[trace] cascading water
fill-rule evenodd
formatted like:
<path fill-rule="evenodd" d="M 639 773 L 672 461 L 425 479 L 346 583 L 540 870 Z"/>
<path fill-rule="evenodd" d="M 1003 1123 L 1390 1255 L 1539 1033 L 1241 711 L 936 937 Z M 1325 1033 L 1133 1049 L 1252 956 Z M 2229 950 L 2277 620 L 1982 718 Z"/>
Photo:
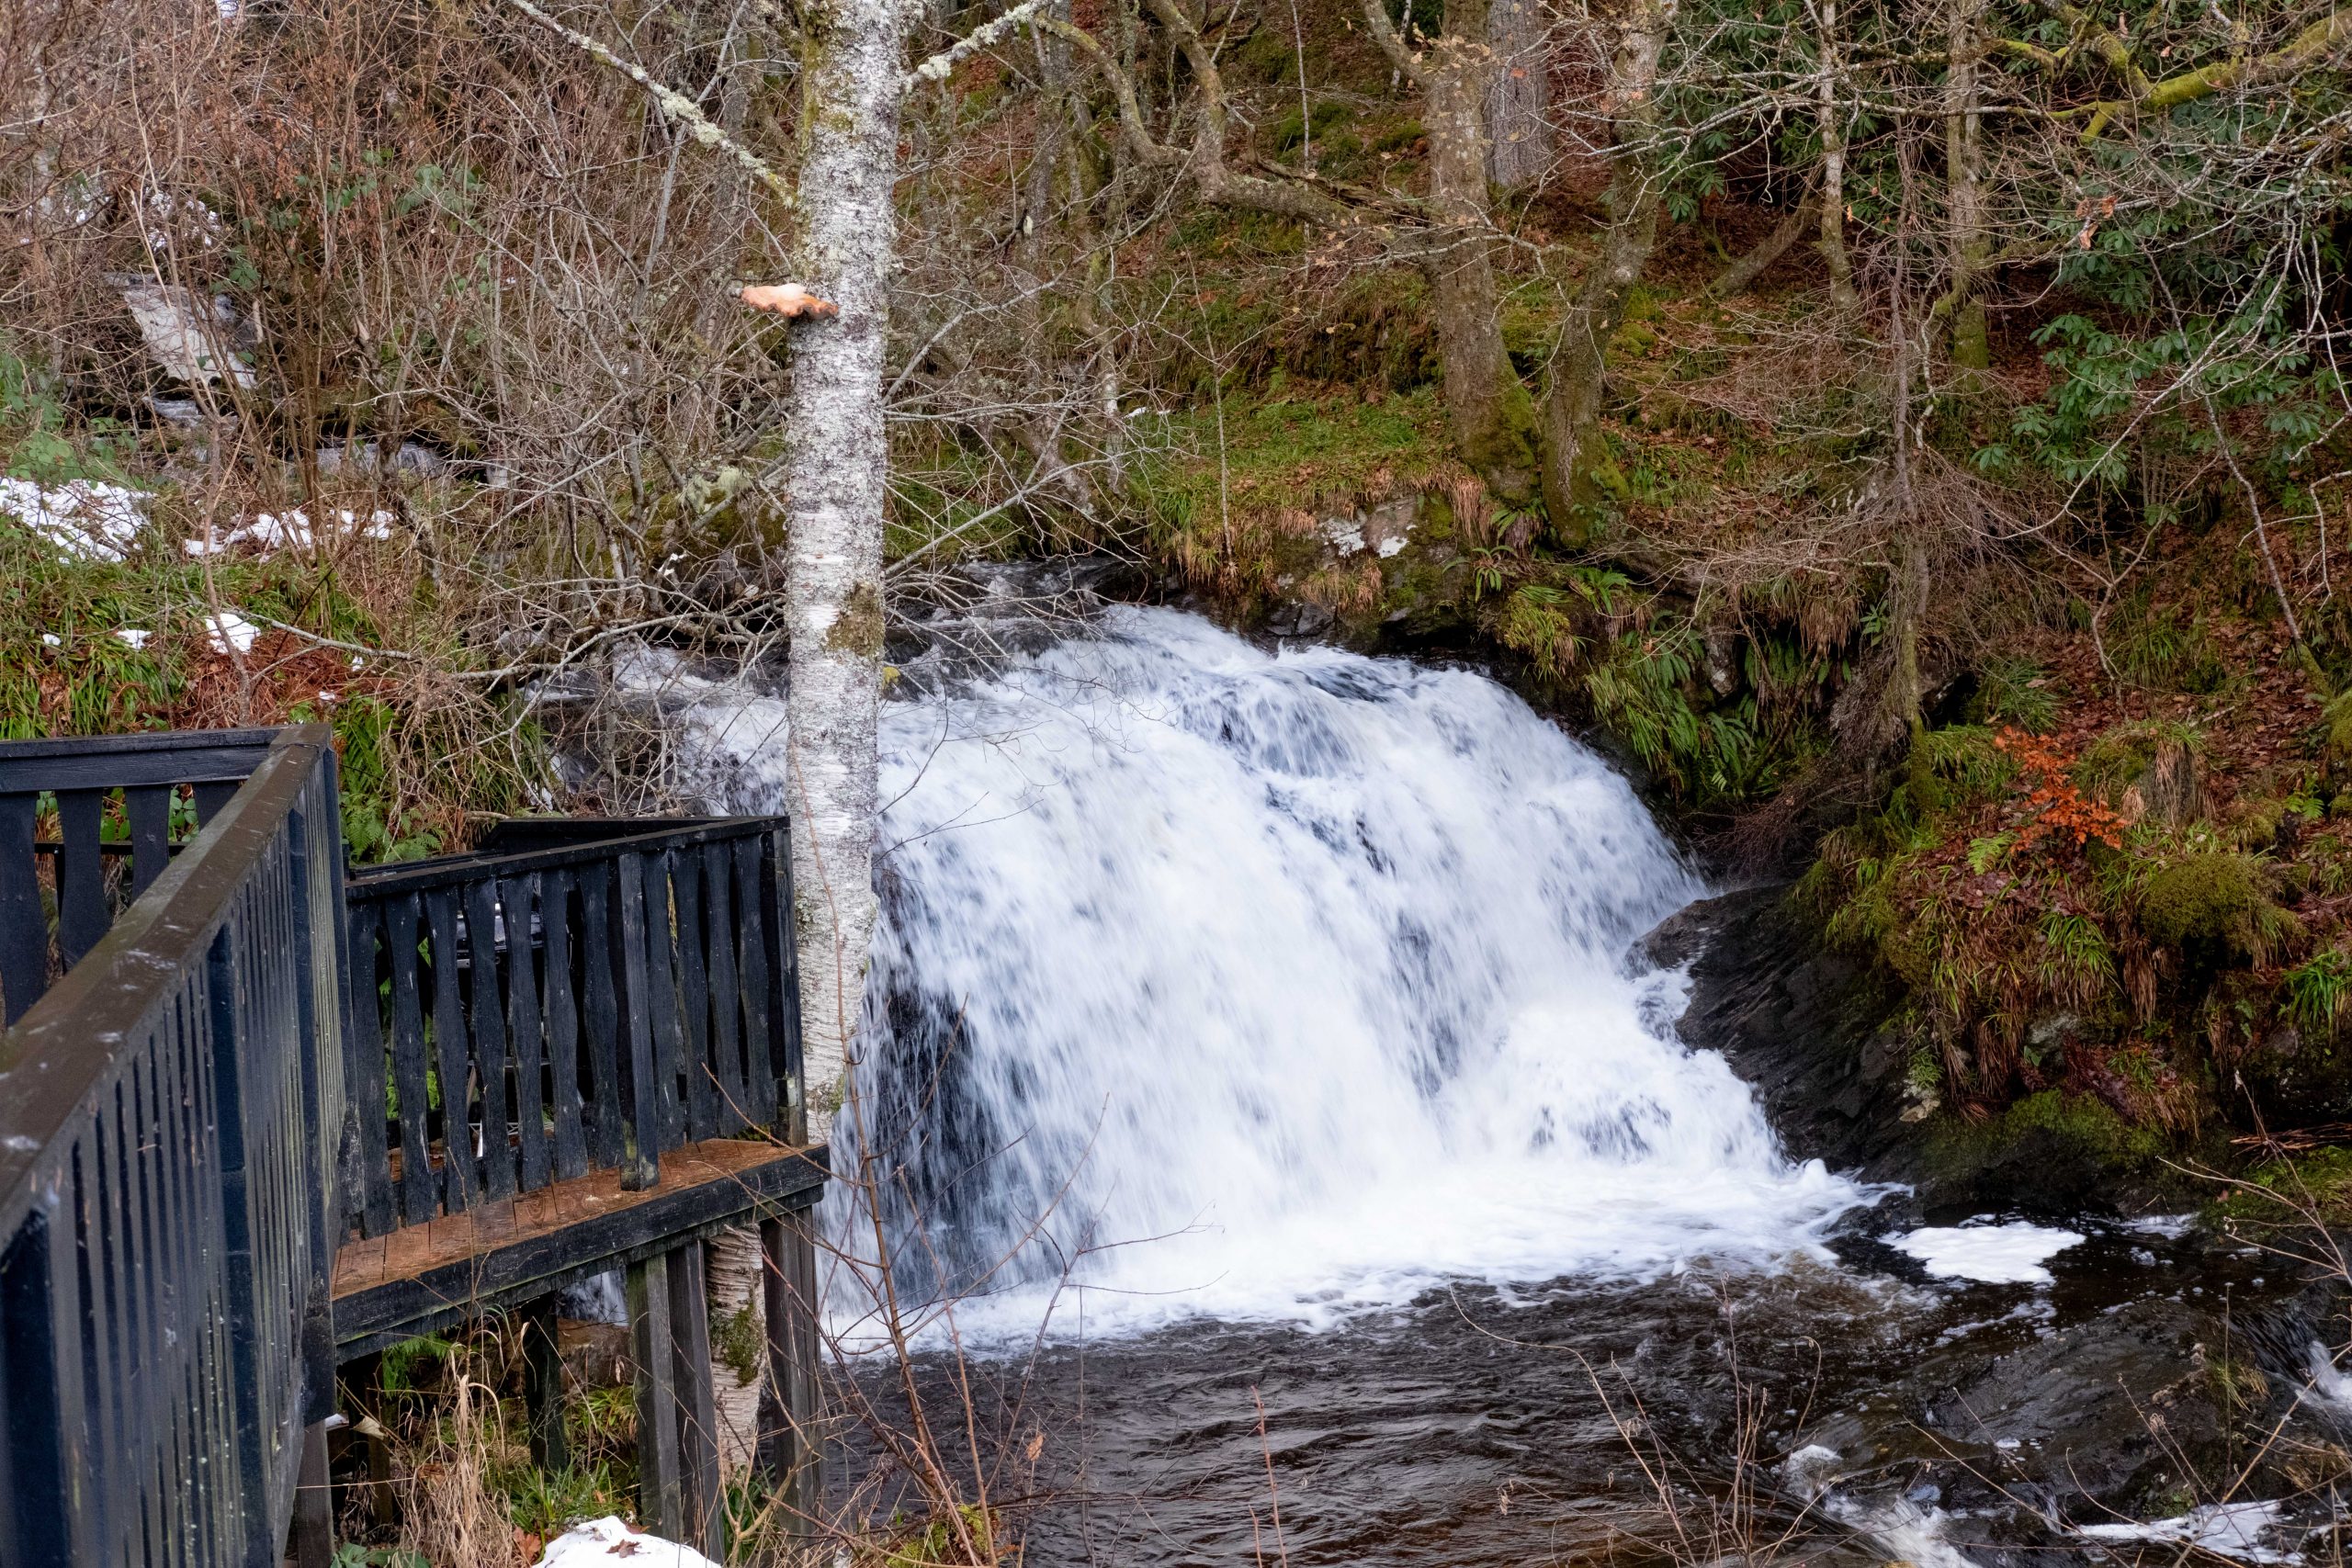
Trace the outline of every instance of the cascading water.
<path fill-rule="evenodd" d="M 1748 1091 L 1716 1056 L 1690 1053 L 1671 1037 L 1678 977 L 1628 968 L 1628 943 L 1701 890 L 1622 778 L 1502 688 L 1478 676 L 1313 648 L 1271 656 L 1190 615 L 1118 608 L 1093 628 L 956 686 L 946 699 L 892 704 L 884 719 L 885 912 L 869 993 L 876 1016 L 864 1112 L 873 1146 L 897 1169 L 891 1220 L 945 1276 L 910 1283 L 958 1291 L 985 1277 L 992 1298 L 962 1316 L 1034 1327 L 1049 1284 L 1070 1273 L 1090 1330 L 1187 1314 L 1316 1319 L 1363 1305 L 1402 1302 L 1442 1277 L 1541 1280 L 1573 1272 L 1646 1276 L 1696 1256 L 1797 1249 L 1860 1195 L 1850 1183 L 1785 1159 Z M 680 715 L 700 735 L 704 789 L 741 807 L 777 807 L 781 707 L 709 694 Z"/>

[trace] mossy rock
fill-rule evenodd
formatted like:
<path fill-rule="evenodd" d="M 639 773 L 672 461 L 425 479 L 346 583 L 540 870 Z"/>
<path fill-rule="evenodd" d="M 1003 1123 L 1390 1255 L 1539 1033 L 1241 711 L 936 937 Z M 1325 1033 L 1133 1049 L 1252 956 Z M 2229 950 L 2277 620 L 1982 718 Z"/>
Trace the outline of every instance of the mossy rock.
<path fill-rule="evenodd" d="M 1970 1123 L 1952 1117 L 1940 1118 L 1922 1147 L 1922 1198 L 1931 1202 L 1960 1201 L 1981 1206 L 2013 1204 L 2031 1210 L 2058 1211 L 2090 1203 L 2121 1203 L 2125 1197 L 2166 1185 L 2165 1140 L 2154 1131 L 2131 1124 L 2102 1100 L 2052 1089 L 2026 1097 L 1984 1122 Z"/>
<path fill-rule="evenodd" d="M 2258 863 L 2249 855 L 2211 851 L 2188 857 L 2152 874 L 2141 894 L 2140 924 L 2154 941 L 2168 946 L 2184 947 L 2197 943 L 2239 943 L 2257 915 L 2269 905 Z"/>

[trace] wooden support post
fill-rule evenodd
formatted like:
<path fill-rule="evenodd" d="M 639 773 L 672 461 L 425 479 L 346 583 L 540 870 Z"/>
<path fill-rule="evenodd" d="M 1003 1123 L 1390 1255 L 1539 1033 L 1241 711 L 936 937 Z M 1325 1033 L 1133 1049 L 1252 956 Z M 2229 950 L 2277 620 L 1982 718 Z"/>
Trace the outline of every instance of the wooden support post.
<path fill-rule="evenodd" d="M 331 1568 L 334 1549 L 334 1515 L 326 1425 L 319 1421 L 304 1427 L 290 1542 L 290 1558 L 296 1568 Z"/>
<path fill-rule="evenodd" d="M 759 1461 L 798 1531 L 813 1527 L 821 1499 L 823 1454 L 817 1426 L 817 1363 L 816 1272 L 812 1211 L 802 1206 L 762 1221 L 763 1312 L 766 1339 L 766 1378 L 760 1403 Z"/>
<path fill-rule="evenodd" d="M 717 1562 L 725 1558 L 725 1529 L 715 1399 L 708 1333 L 705 1257 L 701 1242 L 693 1240 L 668 1256 L 668 1269 L 682 1485 L 688 1532 L 676 1538 Z"/>
<path fill-rule="evenodd" d="M 523 1314 L 526 1391 L 533 1462 L 544 1473 L 566 1472 L 570 1465 L 566 1428 L 567 1404 L 563 1369 L 560 1351 L 558 1298 L 550 1293 L 528 1304 Z"/>
<path fill-rule="evenodd" d="M 629 1266 L 626 1274 L 626 1298 L 630 1328 L 638 1424 L 639 1512 L 642 1527 L 674 1542 L 687 1540 L 676 1425 L 675 1366 L 667 1257 L 657 1256 Z"/>

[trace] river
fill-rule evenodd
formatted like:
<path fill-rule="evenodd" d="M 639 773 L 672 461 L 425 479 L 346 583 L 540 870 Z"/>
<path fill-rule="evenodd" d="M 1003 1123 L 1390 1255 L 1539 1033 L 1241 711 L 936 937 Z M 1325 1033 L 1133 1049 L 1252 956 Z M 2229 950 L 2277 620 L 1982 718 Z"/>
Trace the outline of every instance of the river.
<path fill-rule="evenodd" d="M 2254 1470 L 2228 1472 L 2237 1406 L 2211 1389 L 2250 1370 L 2305 1448 L 2334 1443 L 2345 1410 L 2305 1270 L 2166 1216 L 1923 1213 L 1906 1193 L 1790 1156 L 1743 1080 L 1677 1035 L 1689 976 L 1638 958 L 1643 933 L 1712 889 L 1606 761 L 1483 675 L 1306 646 L 1270 652 L 1178 611 L 1115 607 L 977 660 L 943 637 L 910 664 L 885 720 L 885 864 L 866 1071 L 835 1136 L 839 1169 L 863 1146 L 880 1196 L 892 1309 L 916 1338 L 919 1385 L 951 1467 L 984 1482 L 1036 1562 L 1483 1564 L 1781 1555 L 1953 1564 L 2141 1551 L 2282 1561 L 2333 1520 L 2332 1478 L 2253 1497 Z M 670 707 L 715 801 L 761 810 L 781 805 L 780 703 L 673 673 Z M 871 1229 L 839 1191 L 831 1299 L 858 1399 L 903 1424 L 897 1381 L 874 1370 L 886 1296 Z M 854 1435 L 836 1460 L 835 1495 L 886 1513 L 895 1495 Z"/>

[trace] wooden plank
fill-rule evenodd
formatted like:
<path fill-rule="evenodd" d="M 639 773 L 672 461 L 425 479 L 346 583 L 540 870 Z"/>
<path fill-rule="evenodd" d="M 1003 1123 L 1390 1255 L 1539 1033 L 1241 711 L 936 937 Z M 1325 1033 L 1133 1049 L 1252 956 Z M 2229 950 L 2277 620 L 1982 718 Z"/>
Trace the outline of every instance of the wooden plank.
<path fill-rule="evenodd" d="M 770 1144 L 747 1140 L 718 1140 L 673 1151 L 660 1189 L 625 1190 L 611 1169 L 518 1197 L 511 1206 L 470 1211 L 398 1229 L 385 1238 L 346 1245 L 337 1256 L 334 1289 L 335 1334 L 345 1359 L 470 1315 L 511 1304 L 712 1234 L 771 1205 L 795 1206 L 815 1201 L 826 1179 L 826 1150 L 780 1151 Z"/>
<path fill-rule="evenodd" d="M 701 856 L 697 851 L 673 852 L 668 856 L 676 912 L 676 955 L 683 1041 L 686 1139 L 698 1141 L 718 1135 L 720 1107 L 717 1077 L 712 1066 L 709 1046 L 710 992 L 706 969 L 707 935 L 704 925 L 701 892 Z"/>
<path fill-rule="evenodd" d="M 432 1219 L 440 1206 L 438 1176 L 431 1162 L 429 1148 L 428 1047 L 422 1015 L 420 979 L 420 898 L 413 895 L 392 898 L 385 908 L 393 1028 L 392 1062 L 401 1137 L 400 1208 L 406 1224 L 415 1226 Z"/>
<path fill-rule="evenodd" d="M 526 1305 L 522 1314 L 526 1402 L 529 1423 L 531 1453 L 535 1466 L 543 1472 L 559 1473 L 570 1470 L 566 1416 L 568 1403 L 564 1371 L 560 1352 L 558 1297 L 551 1293 L 537 1297 Z"/>
<path fill-rule="evenodd" d="M 729 1135 L 748 1124 L 750 1114 L 742 1055 L 742 995 L 736 959 L 738 937 L 731 888 L 732 852 L 726 845 L 708 845 L 699 851 L 703 863 L 702 887 L 707 909 L 708 982 L 710 990 L 711 1038 L 710 1054 L 716 1077 L 715 1089 L 720 1103 L 713 1135 Z"/>
<path fill-rule="evenodd" d="M 673 1337 L 666 1255 L 657 1255 L 629 1266 L 625 1279 L 636 1397 L 639 1523 L 651 1533 L 673 1540 L 684 1540 L 686 1534 L 675 1406 Z"/>
<path fill-rule="evenodd" d="M 775 1016 L 775 984 L 771 959 L 773 945 L 767 928 L 775 903 L 763 870 L 763 842 L 748 838 L 733 845 L 739 914 L 736 924 L 740 978 L 745 1020 L 746 1089 L 744 1101 L 746 1114 L 755 1125 L 771 1126 L 777 1120 L 776 1066 L 779 1021 Z"/>
<path fill-rule="evenodd" d="M 656 852 L 639 856 L 643 878 L 647 995 L 659 1135 L 653 1145 L 656 1153 L 686 1141 L 680 1085 L 685 1067 L 679 990 L 676 919 L 667 852 Z"/>
<path fill-rule="evenodd" d="M 515 1190 L 515 1166 L 509 1110 L 507 1040 L 499 958 L 497 898 L 494 880 L 485 878 L 469 885 L 464 892 L 471 994 L 469 1024 L 481 1106 L 481 1173 L 484 1193 L 492 1202 L 513 1197 Z"/>
<path fill-rule="evenodd" d="M 350 1035 L 346 1044 L 346 1086 L 356 1121 L 359 1191 L 353 1199 L 362 1235 L 379 1235 L 393 1227 L 393 1209 L 387 1131 L 390 1111 L 379 983 L 379 942 L 384 928 L 383 909 L 376 903 L 353 903 L 348 906 L 348 974 Z"/>
<path fill-rule="evenodd" d="M 43 908 L 34 842 L 37 796 L 28 794 L 0 795 L 0 1002 L 5 1002 L 5 1024 L 13 1024 L 46 989 L 49 943 L 48 924 Z"/>
<path fill-rule="evenodd" d="M 554 1149 L 552 1178 L 559 1180 L 584 1175 L 588 1166 L 579 1073 L 580 1043 L 579 1014 L 573 973 L 573 874 L 563 869 L 541 874 L 540 900 L 544 946 L 542 954 L 543 1013 L 549 1073 Z"/>
<path fill-rule="evenodd" d="M 666 1269 L 671 1300 L 674 1386 L 677 1401 L 677 1438 L 684 1533 L 675 1539 L 691 1545 L 716 1562 L 726 1557 L 715 1393 L 709 1343 L 704 1248 L 700 1241 L 690 1241 L 670 1255 Z"/>
<path fill-rule="evenodd" d="M 59 908 L 57 940 L 62 964 L 70 969 L 102 939 L 112 920 L 105 897 L 101 842 L 104 806 L 104 792 L 93 789 L 60 792 L 55 798 L 61 824 L 62 848 L 58 857 L 57 886 Z"/>
<path fill-rule="evenodd" d="M 304 1428 L 297 1500 L 288 1556 L 295 1568 L 334 1568 L 334 1535 L 326 1426 L 319 1422 Z"/>
<path fill-rule="evenodd" d="M 473 1205 L 480 1191 L 479 1167 L 471 1122 L 470 1060 L 460 985 L 460 952 L 456 931 L 456 891 L 441 887 L 423 894 L 432 954 L 434 1043 L 441 1111 L 445 1203 L 452 1213 Z"/>
<path fill-rule="evenodd" d="M 132 897 L 141 896 L 170 863 L 169 829 L 173 789 L 169 784 L 128 786 L 124 791 L 125 812 L 129 823 L 133 857 Z"/>
<path fill-rule="evenodd" d="M 533 921 L 540 880 L 537 873 L 501 879 L 499 897 L 506 925 L 506 953 L 510 1040 L 514 1069 L 514 1113 L 519 1132 L 522 1187 L 528 1190 L 545 1186 L 551 1178 L 545 1103 L 541 1009 Z"/>
<path fill-rule="evenodd" d="M 619 1052 L 624 1090 L 623 1148 L 618 1165 L 624 1188 L 650 1188 L 659 1179 L 661 1112 L 650 1019 L 646 950 L 645 877 L 639 855 L 626 852 L 616 860 L 614 937 L 617 946 L 616 967 L 621 978 L 620 1015 L 623 1033 Z"/>
<path fill-rule="evenodd" d="M 620 1066 L 623 1030 L 618 992 L 621 942 L 619 925 L 612 911 L 612 865 L 596 862 L 579 871 L 584 915 L 577 943 L 585 981 L 582 1023 L 587 1037 L 592 1077 L 588 1090 L 590 1144 L 595 1162 L 617 1168 L 624 1155 L 624 1089 Z"/>

